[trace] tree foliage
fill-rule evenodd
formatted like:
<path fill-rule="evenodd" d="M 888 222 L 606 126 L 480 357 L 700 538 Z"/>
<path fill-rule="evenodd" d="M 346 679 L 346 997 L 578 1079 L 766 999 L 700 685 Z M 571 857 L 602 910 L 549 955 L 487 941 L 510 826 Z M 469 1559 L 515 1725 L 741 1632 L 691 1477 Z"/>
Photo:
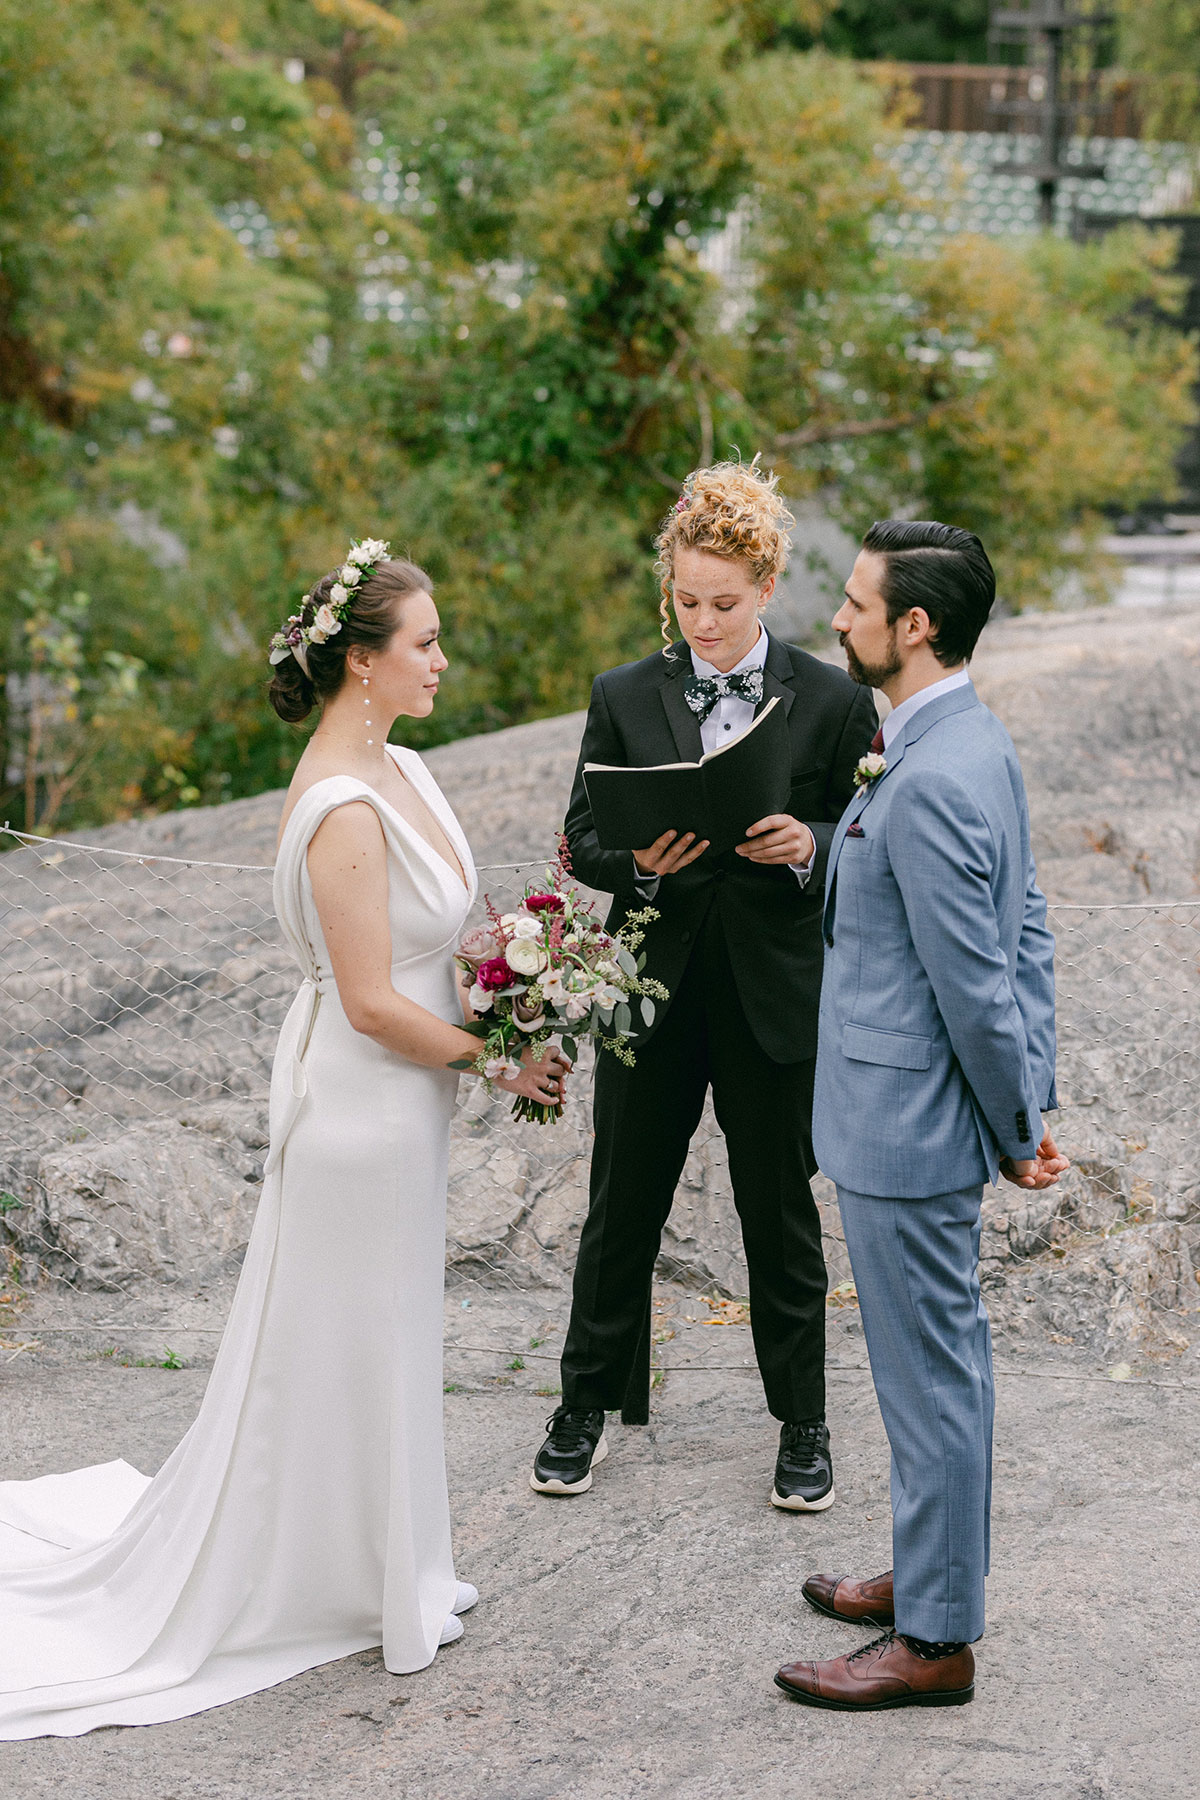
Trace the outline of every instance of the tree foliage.
<path fill-rule="evenodd" d="M 1200 137 L 1200 0 L 1119 0 L 1118 6 L 1121 67 L 1149 78 L 1139 85 L 1138 96 L 1145 115 L 1146 135 L 1166 141 L 1197 141 Z"/>
<path fill-rule="evenodd" d="M 657 617 L 647 549 L 655 521 L 697 459 L 762 449 L 796 497 L 816 492 L 854 528 L 900 508 L 981 528 L 1014 604 L 1043 595 L 1067 568 L 1089 565 L 1086 529 L 1097 508 L 1168 492 L 1172 448 L 1189 413 L 1190 348 L 1161 318 L 1174 299 L 1160 246 L 1128 233 L 1091 248 L 953 240 L 925 260 L 884 254 L 874 227 L 897 193 L 880 147 L 896 127 L 872 73 L 788 37 L 820 25 L 824 0 L 315 0 L 75 0 L 69 33 L 53 0 L 0 0 L 0 506 L 0 647 L 8 674 L 1 731 L 8 817 L 46 822 L 60 745 L 26 798 L 33 681 L 24 602 L 33 542 L 52 596 L 90 595 L 75 623 L 89 766 L 56 800 L 57 823 L 255 791 L 288 776 L 298 743 L 264 706 L 265 643 L 300 591 L 360 534 L 385 535 L 434 575 L 452 664 L 424 742 L 580 705 L 595 669 L 654 646 Z"/>

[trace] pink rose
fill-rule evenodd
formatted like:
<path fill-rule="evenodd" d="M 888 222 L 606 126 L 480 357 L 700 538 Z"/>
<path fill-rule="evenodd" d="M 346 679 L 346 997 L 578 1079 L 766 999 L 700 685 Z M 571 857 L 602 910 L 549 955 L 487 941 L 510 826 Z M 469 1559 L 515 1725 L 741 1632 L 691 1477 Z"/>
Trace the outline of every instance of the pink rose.
<path fill-rule="evenodd" d="M 498 955 L 500 947 L 496 935 L 489 927 L 479 926 L 465 934 L 460 943 L 458 954 L 466 961 L 472 964 L 479 964 Z"/>
<path fill-rule="evenodd" d="M 563 911 L 565 904 L 564 897 L 556 893 L 542 893 L 527 896 L 523 903 L 527 911 L 532 913 L 545 912 L 557 913 Z"/>
<path fill-rule="evenodd" d="M 477 968 L 475 978 L 479 986 L 486 991 L 497 991 L 512 984 L 512 971 L 504 957 L 496 956 L 485 961 Z"/>

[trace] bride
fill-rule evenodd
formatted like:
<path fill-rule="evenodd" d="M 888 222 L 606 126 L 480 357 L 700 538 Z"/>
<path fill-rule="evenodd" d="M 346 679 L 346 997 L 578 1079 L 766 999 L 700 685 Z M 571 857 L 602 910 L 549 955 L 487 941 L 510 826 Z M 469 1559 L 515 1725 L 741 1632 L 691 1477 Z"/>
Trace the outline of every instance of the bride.
<path fill-rule="evenodd" d="M 387 745 L 396 716 L 427 717 L 446 663 L 428 577 L 369 539 L 318 584 L 272 642 L 272 705 L 289 722 L 322 710 L 286 796 L 274 881 L 275 910 L 304 978 L 280 1036 L 270 1092 L 270 1144 L 263 1191 L 231 1314 L 197 1420 L 153 1480 L 120 1461 L 40 1480 L 0 1483 L 0 1739 L 79 1734 L 100 1726 L 172 1721 L 262 1689 L 319 1664 L 380 1644 L 390 1672 L 418 1671 L 463 1630 L 459 1617 L 478 1597 L 454 1575 L 442 1436 L 442 1298 L 449 1125 L 458 1078 L 450 1064 L 477 1056 L 480 1041 L 461 1029 L 463 998 L 451 958 L 476 890 L 470 850 L 453 814 L 416 753 Z M 569 1064 L 555 1051 L 497 1084 L 545 1104 L 558 1100 Z"/>

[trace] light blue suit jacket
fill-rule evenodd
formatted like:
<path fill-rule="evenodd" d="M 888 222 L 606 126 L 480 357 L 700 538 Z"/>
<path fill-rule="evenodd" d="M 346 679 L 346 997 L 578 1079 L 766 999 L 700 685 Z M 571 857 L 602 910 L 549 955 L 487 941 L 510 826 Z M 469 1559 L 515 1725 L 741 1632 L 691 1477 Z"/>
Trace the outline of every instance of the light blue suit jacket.
<path fill-rule="evenodd" d="M 813 1135 L 818 1164 L 838 1185 L 863 1194 L 901 1199 L 927 1197 L 996 1180 L 1000 1156 L 1027 1159 L 1035 1153 L 1042 1111 L 1055 1107 L 1054 940 L 1046 925 L 1046 903 L 1035 881 L 1024 783 L 1013 744 L 1004 728 L 968 684 L 932 700 L 909 719 L 886 752 L 887 772 L 849 805 L 836 831 L 828 864 L 824 925 L 826 949 L 820 1015 Z"/>

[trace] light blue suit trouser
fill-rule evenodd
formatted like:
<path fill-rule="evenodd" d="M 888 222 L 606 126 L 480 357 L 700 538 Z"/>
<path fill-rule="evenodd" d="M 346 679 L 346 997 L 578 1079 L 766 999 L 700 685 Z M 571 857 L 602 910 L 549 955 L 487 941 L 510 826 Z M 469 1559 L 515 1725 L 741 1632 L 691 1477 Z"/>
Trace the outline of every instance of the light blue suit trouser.
<path fill-rule="evenodd" d="M 838 1198 L 877 1395 L 892 1454 L 891 1481 L 896 1630 L 930 1641 L 976 1641 L 984 1631 L 984 1578 L 988 1571 L 991 1462 L 994 1397 L 990 1331 L 978 1281 L 980 1187 L 921 1199 L 885 1199 L 838 1188 Z"/>

